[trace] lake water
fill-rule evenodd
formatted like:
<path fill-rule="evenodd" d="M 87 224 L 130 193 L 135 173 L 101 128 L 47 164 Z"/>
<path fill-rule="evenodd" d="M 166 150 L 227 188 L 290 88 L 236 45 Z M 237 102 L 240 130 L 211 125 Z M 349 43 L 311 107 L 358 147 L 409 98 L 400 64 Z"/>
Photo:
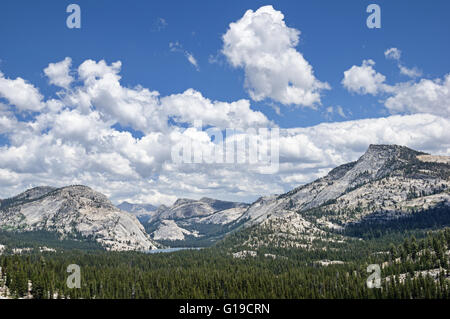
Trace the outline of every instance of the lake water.
<path fill-rule="evenodd" d="M 203 248 L 186 248 L 178 247 L 176 248 L 172 248 L 160 249 L 156 249 L 147 251 L 147 253 L 151 254 L 158 253 L 169 253 L 178 251 L 183 250 L 199 250 Z"/>

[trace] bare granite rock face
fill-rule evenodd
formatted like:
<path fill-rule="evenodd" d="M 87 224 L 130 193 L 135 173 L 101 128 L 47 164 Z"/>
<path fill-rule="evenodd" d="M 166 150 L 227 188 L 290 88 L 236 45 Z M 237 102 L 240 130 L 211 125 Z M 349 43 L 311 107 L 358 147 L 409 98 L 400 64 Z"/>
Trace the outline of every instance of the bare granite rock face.
<path fill-rule="evenodd" d="M 248 228 L 256 225 L 276 241 L 280 241 L 280 236 L 284 238 L 292 237 L 292 246 L 301 246 L 319 236 L 323 235 L 322 231 L 341 229 L 350 223 L 358 222 L 367 218 L 386 219 L 402 217 L 420 210 L 444 206 L 450 210 L 450 157 L 442 156 L 433 156 L 401 146 L 393 145 L 370 145 L 367 151 L 355 162 L 342 165 L 330 171 L 328 175 L 313 182 L 299 187 L 282 195 L 261 198 L 251 205 L 242 216 L 234 222 Z M 309 230 L 299 235 L 298 229 L 308 224 Z M 247 243 L 251 242 L 253 247 L 258 247 L 257 238 L 250 238 Z M 327 236 L 332 240 L 343 240 L 338 236 Z"/>
<path fill-rule="evenodd" d="M 182 219 L 189 218 L 202 217 L 209 216 L 217 212 L 235 208 L 244 208 L 248 207 L 248 204 L 223 201 L 213 199 L 209 198 L 203 198 L 199 200 L 186 199 L 182 198 L 176 201 L 171 207 L 167 207 L 162 205 L 156 212 L 151 220 L 160 219 Z"/>
<path fill-rule="evenodd" d="M 134 215 L 138 216 L 143 215 L 150 215 L 158 209 L 154 206 L 150 204 L 140 204 L 130 203 L 125 201 L 116 206 L 122 210 L 133 214 Z"/>
<path fill-rule="evenodd" d="M 150 232 L 153 239 L 165 241 L 184 241 L 188 236 L 191 240 L 202 239 L 206 236 L 215 236 L 221 231 L 222 227 L 234 221 L 242 215 L 249 205 L 244 203 L 238 203 L 218 200 L 204 197 L 199 200 L 186 199 L 182 198 L 177 200 L 173 205 L 169 207 L 162 205 L 157 210 L 151 217 L 146 228 L 151 228 Z"/>
<path fill-rule="evenodd" d="M 41 187 L 32 189 L 10 199 L 2 201 L 0 209 L 0 229 L 23 231 L 29 231 L 42 230 L 56 232 L 63 236 L 78 236 L 95 240 L 108 250 L 149 250 L 157 247 L 146 233 L 143 227 L 139 222 L 136 217 L 115 207 L 106 196 L 85 186 L 70 186 L 61 188 Z"/>
<path fill-rule="evenodd" d="M 192 232 L 181 227 L 177 225 L 175 221 L 171 220 L 161 220 L 158 229 L 152 233 L 154 240 L 168 240 L 172 241 L 177 240 L 184 240 L 186 236 L 191 236 L 198 237 L 198 232 Z"/>

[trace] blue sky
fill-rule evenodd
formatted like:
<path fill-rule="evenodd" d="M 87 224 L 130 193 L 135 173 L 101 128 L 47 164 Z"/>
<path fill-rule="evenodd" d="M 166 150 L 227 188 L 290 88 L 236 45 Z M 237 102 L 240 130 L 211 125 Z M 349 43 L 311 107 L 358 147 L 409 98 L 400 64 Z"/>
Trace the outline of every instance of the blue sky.
<path fill-rule="evenodd" d="M 2 1 L 0 13 L 0 37 L 2 41 L 0 70 L 11 77 L 20 76 L 44 89 L 52 90 L 45 86 L 46 79 L 42 75 L 42 69 L 51 61 L 58 61 L 67 56 L 72 57 L 75 65 L 87 59 L 104 59 L 110 62 L 120 60 L 123 64 L 122 75 L 124 84 L 133 86 L 139 84 L 157 91 L 164 95 L 182 92 L 190 87 L 199 90 L 207 97 L 214 100 L 232 101 L 249 97 L 243 87 L 244 76 L 242 69 L 233 69 L 220 54 L 222 43 L 221 37 L 227 30 L 229 23 L 238 20 L 248 8 L 255 10 L 266 4 L 273 4 L 274 8 L 284 13 L 286 24 L 301 31 L 299 49 L 313 67 L 316 77 L 331 84 L 332 90 L 325 92 L 321 108 L 339 105 L 343 107 L 349 118 L 379 117 L 386 114 L 375 97 L 351 95 L 340 85 L 343 71 L 369 57 L 376 61 L 378 71 L 386 75 L 390 83 L 407 79 L 398 73 L 394 62 L 385 59 L 383 53 L 387 48 L 396 47 L 403 51 L 402 59 L 405 65 L 419 67 L 428 78 L 442 77 L 450 68 L 449 18 L 450 5 L 449 1 L 375 1 L 382 9 L 382 29 L 368 29 L 365 22 L 368 15 L 365 9 L 372 1 L 262 1 L 124 1 Z M 300 107 L 282 108 L 282 115 L 277 115 L 266 101 L 251 104 L 255 109 L 260 110 L 283 127 L 309 126 L 328 120 L 323 113 Z M 68 15 L 65 10 L 69 3 L 78 3 L 82 11 L 82 26 L 80 30 L 68 29 L 64 23 Z M 199 71 L 189 64 L 183 54 L 169 51 L 169 42 L 177 42 L 194 55 L 199 65 Z M 221 63 L 209 63 L 210 56 L 216 56 Z M 333 121 L 345 120 L 339 116 L 334 116 Z M 163 19 L 168 25 L 161 25 L 159 19 Z"/>
<path fill-rule="evenodd" d="M 4 187 L 15 185 L 12 189 L 3 188 L 0 197 L 36 184 L 72 182 L 89 183 L 117 199 L 156 203 L 167 202 L 183 195 L 194 197 L 213 195 L 228 199 L 253 199 L 259 195 L 288 189 L 322 175 L 333 166 L 355 159 L 368 144 L 393 140 L 387 132 L 391 130 L 399 137 L 398 142 L 443 154 L 450 152 L 445 124 L 450 114 L 444 77 L 450 72 L 449 1 L 374 1 L 351 0 L 285 1 L 136 1 L 73 0 L 69 1 L 7 1 L 0 2 L 0 70 L 8 83 L 20 77 L 39 91 L 45 101 L 61 97 L 61 87 L 51 85 L 44 71 L 49 65 L 71 57 L 71 73 L 75 79 L 72 86 L 82 86 L 75 73 L 78 67 L 86 60 L 103 61 L 108 65 L 121 60 L 120 83 L 123 88 L 144 87 L 164 97 L 182 93 L 189 89 L 200 92 L 205 99 L 230 103 L 240 100 L 248 100 L 252 111 L 259 111 L 277 126 L 293 130 L 310 127 L 297 142 L 309 139 L 299 150 L 286 150 L 284 157 L 289 164 L 277 180 L 246 174 L 247 183 L 267 183 L 267 188 L 240 189 L 238 185 L 223 180 L 223 188 L 209 187 L 207 171 L 199 180 L 199 185 L 176 188 L 158 184 L 162 168 L 148 167 L 153 173 L 151 178 L 140 173 L 141 166 L 129 158 L 124 159 L 137 174 L 122 178 L 122 183 L 129 178 L 160 187 L 156 193 L 138 194 L 120 191 L 120 177 L 109 176 L 91 162 L 89 167 L 97 167 L 95 174 L 86 178 L 85 172 L 70 168 L 70 164 L 57 174 L 53 166 L 45 166 L 53 160 L 36 154 L 43 162 L 30 163 L 30 167 L 15 167 L 12 143 L 17 150 L 32 138 L 24 139 L 20 134 L 0 125 L 0 149 L 10 161 L 0 162 L 0 182 L 5 179 Z M 243 67 L 235 67 L 223 52 L 224 44 L 223 36 L 229 29 L 230 23 L 239 21 L 248 9 L 255 11 L 266 5 L 272 5 L 274 11 L 284 14 L 285 28 L 300 30 L 299 41 L 292 49 L 300 53 L 311 67 L 315 78 L 330 87 L 320 91 L 320 102 L 312 105 L 290 105 L 268 95 L 262 99 L 253 99 L 245 85 L 247 74 Z M 362 133 L 372 137 L 362 142 L 349 139 L 345 147 L 330 141 L 326 146 L 313 141 L 322 137 L 314 127 L 325 122 L 332 124 L 330 131 L 339 129 L 344 136 L 355 134 L 361 122 L 351 122 L 376 118 L 398 123 L 398 129 L 379 130 L 372 134 L 373 126 Z M 39 108 L 37 113 L 22 112 L 0 88 L 0 100 L 4 105 L 5 118 L 15 123 L 41 123 L 37 116 L 48 113 L 55 118 L 61 115 Z M 71 2 L 81 6 L 82 29 L 67 29 L 66 24 L 66 8 Z M 381 6 L 381 29 L 368 29 L 366 8 L 371 2 Z M 108 122 L 114 131 L 128 131 L 138 140 L 148 134 L 140 126 L 119 121 Z M 354 81 L 365 71 L 369 71 L 371 76 L 385 76 L 384 80 L 377 82 L 375 91 Z M 429 95 L 419 95 L 431 85 L 436 85 L 440 95 L 428 104 Z M 310 152 L 321 149 L 325 162 L 308 157 L 307 145 L 314 145 Z M 435 131 L 416 135 L 415 125 L 423 127 L 433 122 Z M 386 58 L 385 51 L 394 47 L 402 54 L 399 59 Z M 418 71 L 417 77 L 401 74 L 399 66 Z M 354 67 L 354 77 L 349 77 L 347 85 L 343 85 L 344 73 Z M 39 137 L 54 131 L 55 125 L 41 129 Z M 433 120 L 423 117 L 417 120 L 418 114 L 433 115 Z M 188 61 L 188 55 L 195 59 L 197 67 Z M 417 96 L 417 106 L 407 96 Z M 84 114 L 81 106 L 70 105 L 71 110 L 78 108 Z M 305 167 L 304 163 L 319 163 L 313 167 Z M 75 140 L 73 136 L 67 143 L 73 147 Z M 87 154 L 93 149 L 84 144 Z M 404 129 L 400 123 L 411 125 Z M 405 116 L 405 121 L 394 116 Z M 350 122 L 353 128 L 344 128 Z M 346 150 L 347 156 L 338 155 Z"/>

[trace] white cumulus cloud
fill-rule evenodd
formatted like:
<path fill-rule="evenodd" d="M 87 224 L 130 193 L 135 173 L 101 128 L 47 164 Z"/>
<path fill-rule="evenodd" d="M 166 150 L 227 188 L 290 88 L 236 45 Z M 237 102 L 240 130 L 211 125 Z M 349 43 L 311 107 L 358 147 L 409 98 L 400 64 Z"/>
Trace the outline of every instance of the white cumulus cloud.
<path fill-rule="evenodd" d="M 385 76 L 375 71 L 373 67 L 376 63 L 370 59 L 363 61 L 361 66 L 354 65 L 348 70 L 344 72 L 344 78 L 342 81 L 342 85 L 348 90 L 360 94 L 370 94 L 375 95 L 384 89 Z"/>
<path fill-rule="evenodd" d="M 72 60 L 70 57 L 66 57 L 64 60 L 56 63 L 50 63 L 44 71 L 45 75 L 49 78 L 49 83 L 67 89 L 70 85 L 74 79 L 69 73 L 72 62 Z"/>
<path fill-rule="evenodd" d="M 428 79 L 422 79 L 416 83 L 397 84 L 393 89 L 393 95 L 385 101 L 385 106 L 393 113 L 398 113 L 402 112 L 411 113 L 429 113 L 447 117 L 450 117 L 450 74 L 448 74 L 442 79 L 436 79 L 432 80 Z"/>
<path fill-rule="evenodd" d="M 361 94 L 382 95 L 387 96 L 384 100 L 384 105 L 392 114 L 401 113 L 411 114 L 418 113 L 427 113 L 449 117 L 450 113 L 450 74 L 448 74 L 442 79 L 419 79 L 417 82 L 411 81 L 389 85 L 385 83 L 386 77 L 374 69 L 375 62 L 371 60 L 364 60 L 362 66 L 353 66 L 348 70 L 344 72 L 344 77 L 342 81 L 343 86 L 351 92 L 355 92 Z M 410 75 L 418 76 L 418 71 L 410 71 L 415 73 Z"/>
<path fill-rule="evenodd" d="M 23 79 L 19 77 L 15 79 L 10 79 L 6 78 L 2 72 L 0 72 L 0 98 L 4 98 L 12 105 L 16 106 L 18 110 L 23 111 L 39 111 L 45 107 L 45 103 L 42 102 L 43 97 L 40 93 L 38 89 Z"/>
<path fill-rule="evenodd" d="M 321 102 L 321 91 L 330 88 L 328 84 L 319 81 L 314 75 L 313 68 L 305 59 L 301 53 L 296 50 L 299 40 L 300 31 L 286 25 L 282 12 L 276 10 L 271 6 L 264 6 L 255 11 L 249 9 L 241 19 L 230 24 L 229 28 L 223 37 L 223 47 L 222 51 L 232 66 L 238 68 L 243 68 L 245 72 L 245 85 L 252 99 L 258 101 L 268 98 L 286 105 L 296 105 L 313 107 Z"/>

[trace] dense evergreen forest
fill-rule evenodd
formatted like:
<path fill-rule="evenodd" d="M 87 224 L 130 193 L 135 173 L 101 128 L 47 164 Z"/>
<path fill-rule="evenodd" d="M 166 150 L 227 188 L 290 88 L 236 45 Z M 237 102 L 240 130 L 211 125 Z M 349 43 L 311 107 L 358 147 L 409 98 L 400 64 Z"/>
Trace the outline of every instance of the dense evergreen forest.
<path fill-rule="evenodd" d="M 199 250 L 190 250 L 160 254 L 148 254 L 133 252 L 106 252 L 98 249 L 82 250 L 67 243 L 63 251 L 59 249 L 55 252 L 34 252 L 19 254 L 4 254 L 0 256 L 0 265 L 3 275 L 0 284 L 8 286 L 13 298 L 25 297 L 28 292 L 28 281 L 32 282 L 30 294 L 35 298 L 233 298 L 450 298 L 449 264 L 450 228 L 440 231 L 418 232 L 405 238 L 404 234 L 394 232 L 370 239 L 349 241 L 340 246 L 313 250 L 269 248 L 260 251 L 256 257 L 232 258 L 232 246 L 223 245 Z M 67 268 L 69 264 L 78 264 L 81 270 L 81 289 L 69 289 L 65 283 L 68 277 Z M 368 288 L 366 283 L 370 273 L 366 271 L 369 264 L 381 265 L 381 288 Z M 340 260 L 341 264 L 320 265 L 320 260 Z"/>
<path fill-rule="evenodd" d="M 70 237 L 62 238 L 59 234 L 45 231 L 15 232 L 0 230 L 0 244 L 10 247 L 19 248 L 32 248 L 36 249 L 42 247 L 64 249 L 96 250 L 103 250 L 102 246 L 93 240 L 82 239 L 82 235 L 76 234 Z"/>

